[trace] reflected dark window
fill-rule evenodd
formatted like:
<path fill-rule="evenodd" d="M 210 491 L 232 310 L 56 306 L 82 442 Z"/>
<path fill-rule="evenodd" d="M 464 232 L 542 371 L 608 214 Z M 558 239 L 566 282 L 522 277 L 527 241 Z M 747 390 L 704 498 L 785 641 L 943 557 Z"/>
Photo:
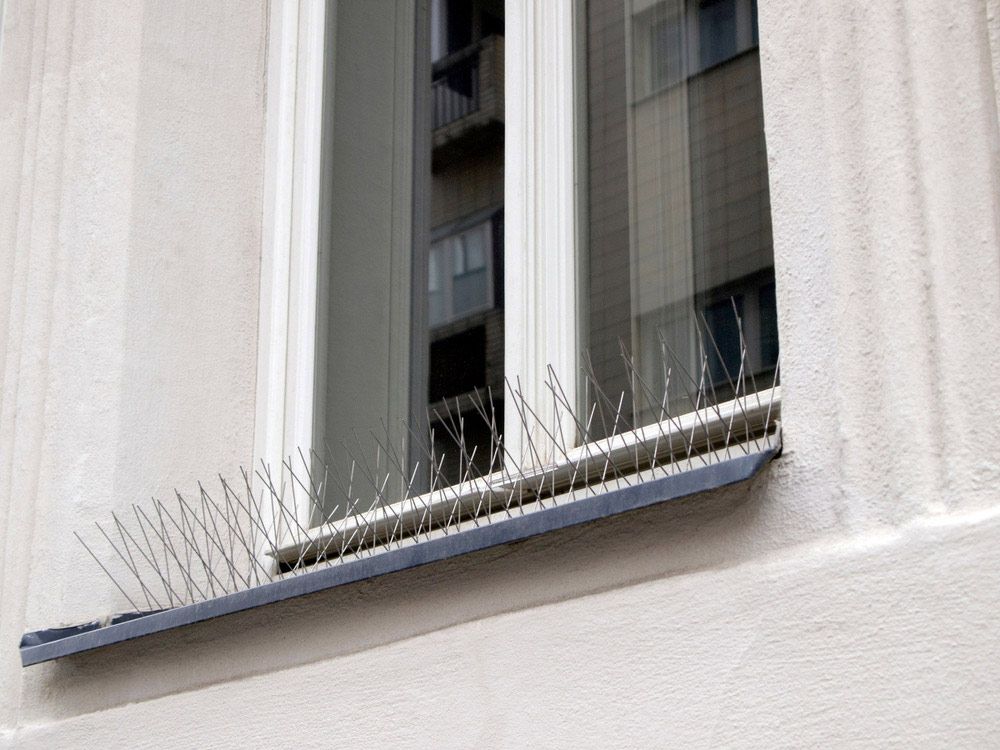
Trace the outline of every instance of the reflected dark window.
<path fill-rule="evenodd" d="M 431 0 L 432 55 L 431 110 L 432 117 L 431 244 L 428 256 L 428 376 L 427 407 L 438 454 L 444 456 L 443 473 L 448 480 L 457 481 L 460 464 L 454 444 L 446 437 L 450 420 L 464 419 L 466 448 L 488 463 L 490 435 L 482 430 L 482 419 L 473 418 L 475 393 L 492 389 L 499 426 L 502 431 L 503 365 L 504 341 L 502 271 L 503 237 L 502 233 L 504 134 L 503 124 L 504 0 Z"/>
<path fill-rule="evenodd" d="M 701 68 L 706 69 L 725 61 L 736 55 L 737 49 L 737 33 L 736 0 L 702 0 L 698 9 L 699 49 Z"/>

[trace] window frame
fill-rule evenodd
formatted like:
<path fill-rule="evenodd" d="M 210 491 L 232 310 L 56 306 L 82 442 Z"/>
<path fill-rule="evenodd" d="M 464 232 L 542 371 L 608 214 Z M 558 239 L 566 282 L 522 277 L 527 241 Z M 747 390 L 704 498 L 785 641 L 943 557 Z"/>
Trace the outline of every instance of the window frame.
<path fill-rule="evenodd" d="M 320 156 L 322 149 L 322 107 L 324 88 L 324 48 L 328 30 L 327 3 L 314 0 L 290 0 L 270 5 L 266 97 L 263 206 L 258 337 L 258 368 L 254 450 L 255 463 L 276 467 L 298 446 L 308 451 L 312 443 L 314 402 L 320 215 Z M 298 521 L 308 523 L 309 508 L 300 508 Z"/>
<path fill-rule="evenodd" d="M 579 401 L 578 365 L 583 344 L 586 299 L 582 279 L 581 246 L 586 218 L 586 115 L 580 87 L 585 85 L 585 49 L 577 42 L 586 7 L 582 0 L 506 0 L 505 37 L 504 291 L 506 327 L 524 334 L 504 337 L 505 374 L 550 425 L 560 416 L 566 435 L 575 432 L 570 416 L 556 412 L 549 397 L 547 364 L 563 386 L 569 403 Z M 262 230 L 257 405 L 255 424 L 255 462 L 277 468 L 300 452 L 309 456 L 314 434 L 318 310 L 317 299 L 322 290 L 319 262 L 322 126 L 326 40 L 335 30 L 337 0 L 290 0 L 271 5 L 267 86 L 263 221 Z M 562 454 L 541 429 L 533 435 L 535 463 L 560 462 Z M 529 457 L 517 430 L 509 430 L 504 443 L 509 455 Z M 637 430 L 631 438 L 619 437 L 627 455 L 645 440 L 651 425 Z M 308 502 L 301 503 L 296 521 L 308 528 L 317 528 Z M 759 392 L 758 401 L 773 402 L 774 416 L 780 416 L 780 387 L 771 393 Z M 505 420 L 510 426 L 520 422 L 513 399 L 504 399 Z M 704 419 L 722 424 L 721 414 L 705 414 Z"/>
<path fill-rule="evenodd" d="M 579 238 L 577 75 L 575 33 L 580 4 L 574 0 L 506 0 L 505 191 L 504 213 L 505 229 L 504 288 L 506 326 L 530 335 L 505 340 L 505 372 L 511 380 L 519 379 L 524 396 L 538 405 L 547 403 L 545 363 L 551 365 L 573 401 L 576 397 L 580 304 L 577 246 Z M 320 233 L 320 165 L 326 40 L 334 31 L 337 0 L 292 0 L 271 5 L 268 59 L 258 354 L 257 407 L 255 421 L 255 462 L 278 468 L 289 457 L 312 449 L 316 377 L 317 294 L 321 291 L 317 251 Z M 505 419 L 514 425 L 518 418 L 513 404 L 507 403 Z M 302 507 L 298 521 L 305 524 L 312 522 L 310 508 Z M 512 434 L 509 447 L 516 456 L 521 452 Z M 538 445 L 544 445 L 545 436 L 537 434 Z M 543 458 L 555 456 L 554 446 Z"/>

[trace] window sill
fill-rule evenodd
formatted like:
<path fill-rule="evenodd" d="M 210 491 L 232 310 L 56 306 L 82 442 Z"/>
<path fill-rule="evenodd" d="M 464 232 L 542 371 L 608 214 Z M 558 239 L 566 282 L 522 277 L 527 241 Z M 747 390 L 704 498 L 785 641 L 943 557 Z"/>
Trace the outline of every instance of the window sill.
<path fill-rule="evenodd" d="M 771 425 L 780 420 L 780 385 L 758 393 L 571 449 L 556 462 L 530 470 L 522 469 L 516 473 L 500 472 L 364 512 L 310 530 L 310 540 L 292 539 L 273 553 L 278 565 L 290 565 L 314 558 L 321 552 L 332 551 L 339 555 L 366 554 L 372 546 L 411 543 L 460 529 L 463 522 L 473 526 L 482 518 L 516 509 L 519 514 L 545 508 L 548 503 L 575 502 L 583 490 L 593 495 L 592 487 L 611 464 L 621 475 L 609 481 L 618 489 L 647 481 L 666 469 L 677 474 L 709 463 L 707 456 L 719 445 L 727 446 L 720 455 L 711 456 L 714 462 L 767 449 L 769 437 L 760 433 L 758 425 Z M 546 486 L 549 499 L 522 505 L 523 499 L 505 507 L 483 507 L 483 495 L 509 497 L 516 492 L 523 498 Z M 643 473 L 649 462 L 656 462 L 657 471 Z"/>
<path fill-rule="evenodd" d="M 632 484 L 575 500 L 572 494 L 553 497 L 551 503 L 511 517 L 466 529 L 432 534 L 431 538 L 400 540 L 399 546 L 327 567 L 323 567 L 213 599 L 166 610 L 81 625 L 26 633 L 19 644 L 23 667 L 95 649 L 274 603 L 527 539 L 539 535 L 674 500 L 678 500 L 751 479 L 781 451 L 780 431 L 766 435 L 751 435 L 743 443 L 732 443 L 704 465 L 692 468 L 683 464 L 699 461 L 697 455 L 678 463 L 679 471 L 641 482 L 643 473 L 631 477 Z M 633 464 L 641 447 L 670 455 L 684 448 L 669 439 L 664 442 L 661 427 L 657 425 L 610 439 L 602 448 L 624 467 Z M 350 517 L 327 532 L 341 539 L 359 535 L 357 529 L 368 528 L 374 541 L 411 512 L 409 500 L 393 512 L 384 507 L 377 512 L 387 514 L 383 524 Z M 712 441 L 732 436 L 736 419 L 751 415 L 748 402 L 737 418 L 734 402 L 712 409 L 713 420 L 701 423 L 706 450 L 711 450 Z M 468 488 L 459 488 L 440 498 L 432 498 L 428 507 L 449 513 L 473 495 Z M 540 469 L 535 476 L 538 481 L 560 476 L 570 467 Z M 693 413 L 674 424 L 693 428 L 706 414 Z M 301 556 L 301 546 L 291 545 L 279 551 L 278 555 Z M 770 417 L 777 418 L 779 397 L 775 392 Z M 579 455 L 579 467 L 590 467 L 589 455 Z M 594 452 L 596 443 L 576 450 Z M 562 480 L 569 486 L 569 475 Z"/>

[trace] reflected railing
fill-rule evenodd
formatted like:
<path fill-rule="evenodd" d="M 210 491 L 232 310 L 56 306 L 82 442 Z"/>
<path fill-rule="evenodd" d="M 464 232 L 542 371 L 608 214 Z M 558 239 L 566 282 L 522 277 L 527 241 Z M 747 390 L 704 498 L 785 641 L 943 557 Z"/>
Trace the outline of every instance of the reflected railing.
<path fill-rule="evenodd" d="M 477 43 L 452 54 L 435 63 L 433 67 L 432 84 L 433 128 L 438 129 L 478 111 L 480 104 L 480 62 L 482 43 Z"/>

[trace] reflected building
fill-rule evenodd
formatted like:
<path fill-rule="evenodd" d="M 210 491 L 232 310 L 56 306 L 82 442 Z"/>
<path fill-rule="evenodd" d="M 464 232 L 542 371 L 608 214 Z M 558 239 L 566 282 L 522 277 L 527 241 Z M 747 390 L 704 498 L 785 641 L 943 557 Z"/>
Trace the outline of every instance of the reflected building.
<path fill-rule="evenodd" d="M 684 401 L 685 380 L 706 378 L 714 387 L 718 400 L 731 398 L 740 376 L 740 317 L 751 370 L 743 375 L 771 383 L 778 354 L 772 245 L 755 4 L 752 0 L 633 0 L 624 4 L 619 0 L 590 0 L 587 7 L 588 90 L 589 264 L 587 269 L 590 315 L 587 338 L 595 372 L 607 393 L 630 392 L 620 353 L 622 343 L 633 354 L 639 375 L 659 394 L 666 376 L 663 352 L 677 365 L 670 374 L 671 400 Z M 638 425 L 655 420 L 648 404 L 635 403 L 630 416 Z M 707 373 L 698 372 L 702 346 L 708 355 Z"/>
<path fill-rule="evenodd" d="M 447 436 L 462 415 L 474 411 L 473 394 L 491 392 L 499 428 L 502 432 L 504 334 L 503 311 L 504 77 L 504 4 L 502 0 L 432 0 L 431 11 L 432 90 L 431 95 L 431 241 L 428 259 L 427 319 L 429 328 L 428 411 L 438 453 L 445 455 L 445 475 L 457 479 L 458 464 L 454 441 Z M 489 433 L 482 419 L 465 419 L 465 440 L 470 450 L 479 444 L 486 447 L 476 455 L 476 462 L 484 472 L 489 464 Z"/>

